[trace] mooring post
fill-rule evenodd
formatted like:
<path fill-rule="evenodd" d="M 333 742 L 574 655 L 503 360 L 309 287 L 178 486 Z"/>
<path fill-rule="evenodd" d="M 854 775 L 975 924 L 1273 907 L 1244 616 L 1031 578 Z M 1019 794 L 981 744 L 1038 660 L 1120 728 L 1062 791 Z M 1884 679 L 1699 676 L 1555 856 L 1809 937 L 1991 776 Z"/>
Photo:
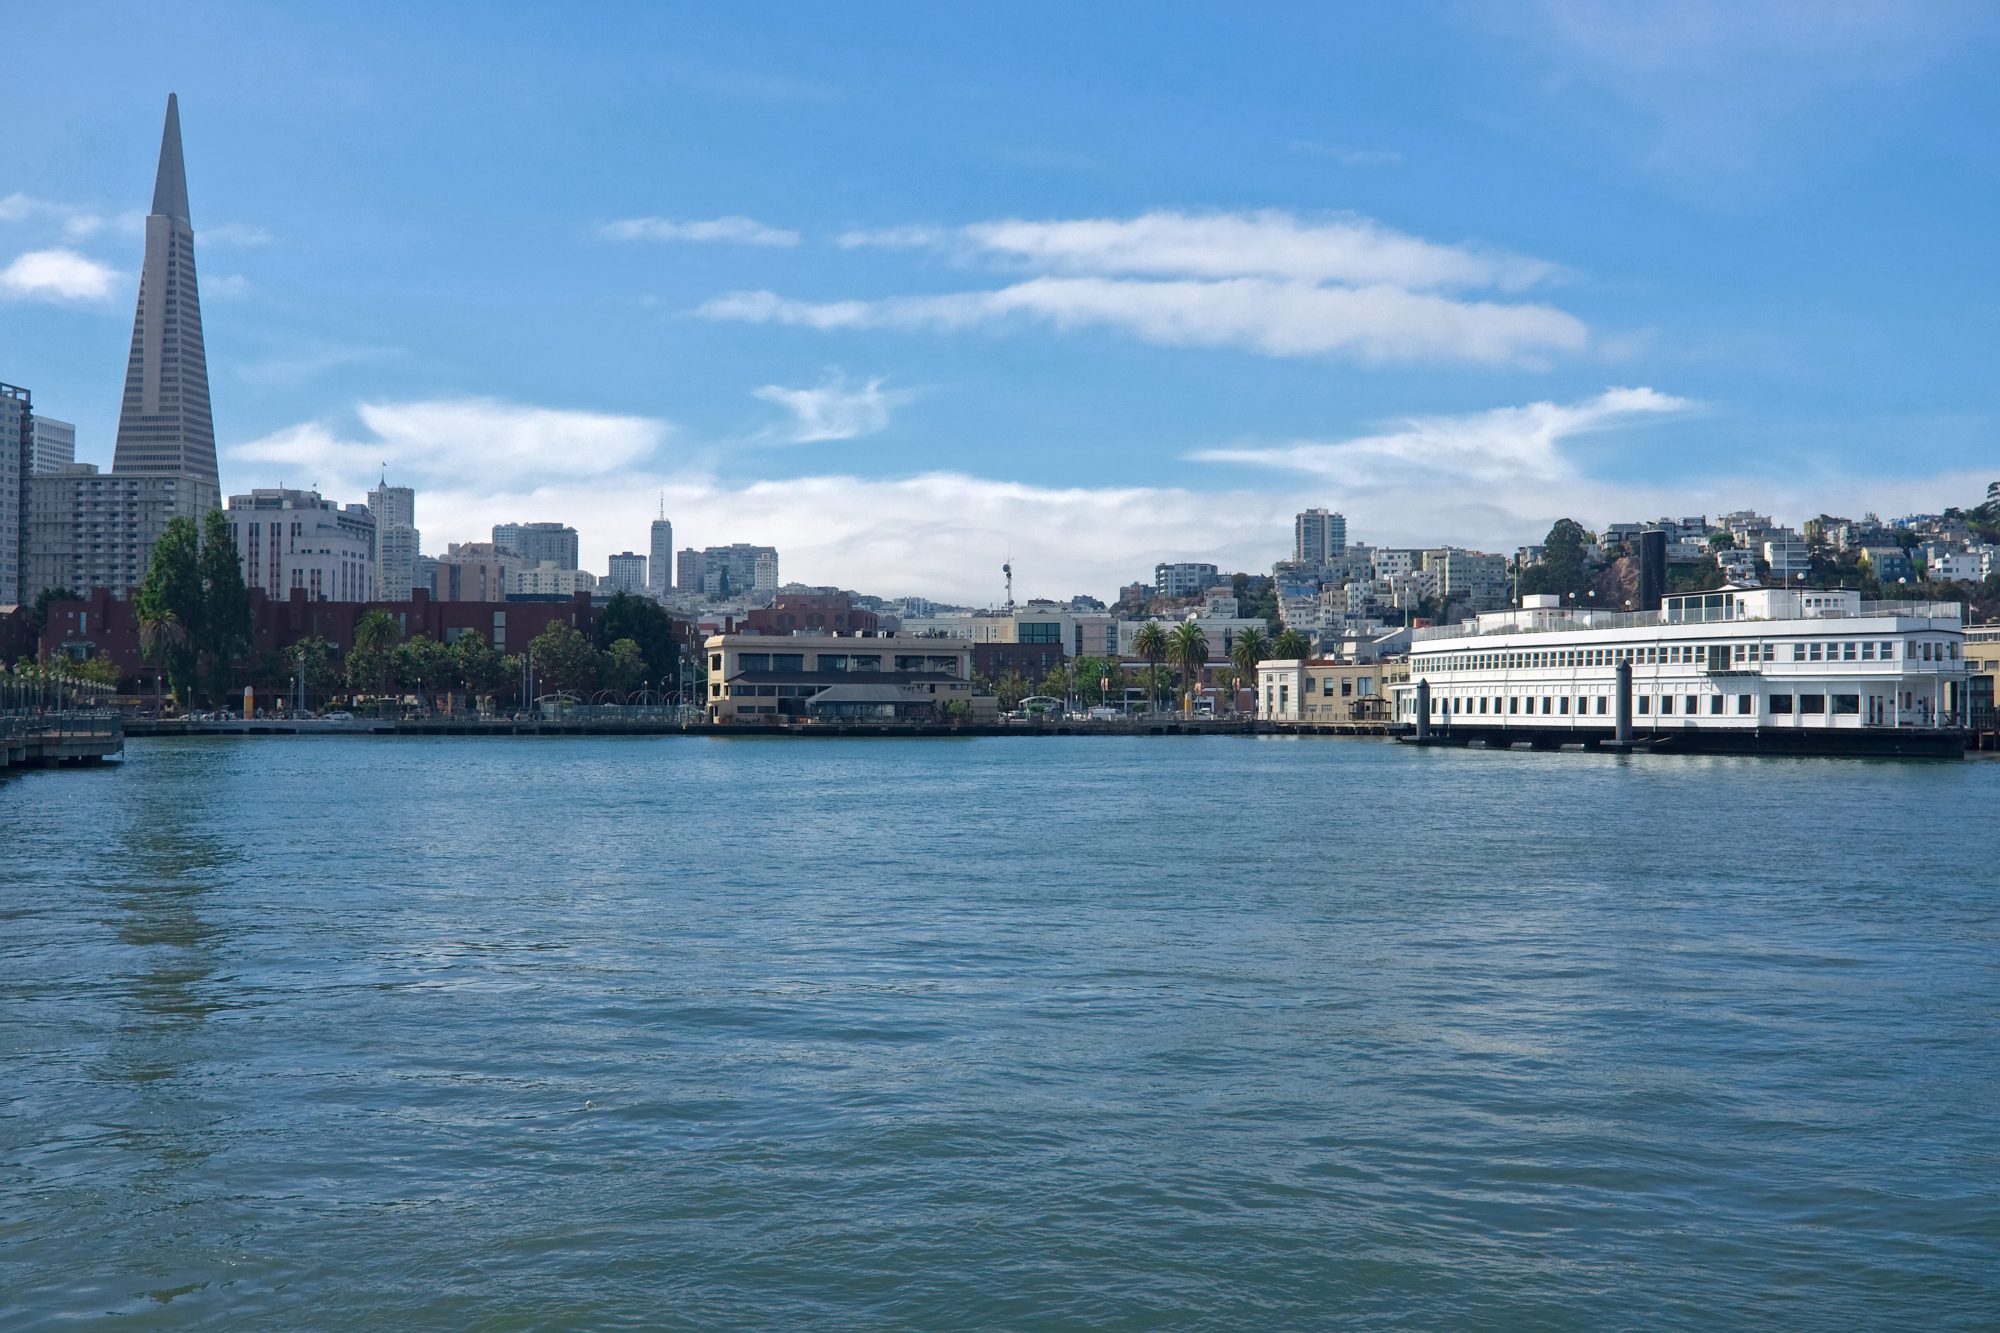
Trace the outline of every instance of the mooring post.
<path fill-rule="evenodd" d="M 1616 667 L 1615 738 L 1620 745 L 1629 746 L 1632 742 L 1632 664 L 1627 658 L 1618 662 Z"/>

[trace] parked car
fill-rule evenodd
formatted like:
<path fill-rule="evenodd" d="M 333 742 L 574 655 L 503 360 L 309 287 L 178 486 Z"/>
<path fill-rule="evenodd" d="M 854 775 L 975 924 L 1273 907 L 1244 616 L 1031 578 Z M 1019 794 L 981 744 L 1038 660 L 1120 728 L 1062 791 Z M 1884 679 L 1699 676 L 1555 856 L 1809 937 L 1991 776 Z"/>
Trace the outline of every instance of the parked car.
<path fill-rule="evenodd" d="M 344 710 L 337 710 L 324 714 L 324 720 L 344 722 L 356 720 L 354 714 Z"/>

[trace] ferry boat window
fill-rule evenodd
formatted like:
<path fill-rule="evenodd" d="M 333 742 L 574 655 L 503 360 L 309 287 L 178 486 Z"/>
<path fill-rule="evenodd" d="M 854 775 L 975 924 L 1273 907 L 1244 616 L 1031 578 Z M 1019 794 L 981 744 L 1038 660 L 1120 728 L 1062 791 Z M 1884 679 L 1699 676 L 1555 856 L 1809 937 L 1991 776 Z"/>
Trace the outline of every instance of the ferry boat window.
<path fill-rule="evenodd" d="M 1709 714 L 1714 715 L 1721 715 L 1724 711 L 1724 697 L 1718 694 L 1709 697 Z"/>
<path fill-rule="evenodd" d="M 1600 715 L 1606 714 L 1608 701 L 1606 697 L 1602 696 L 1598 696 L 1596 700 L 1596 707 L 1595 711 Z"/>
<path fill-rule="evenodd" d="M 1637 712 L 1643 715 L 1649 713 L 1650 698 L 1647 696 L 1641 696 L 1637 698 Z"/>
<path fill-rule="evenodd" d="M 1791 694 L 1775 694 L 1770 697 L 1770 710 L 1775 715 L 1791 715 L 1794 710 L 1794 700 Z"/>
<path fill-rule="evenodd" d="M 1857 643 L 1853 641 L 1845 641 L 1842 646 L 1842 660 L 1851 661 L 1856 660 L 1858 647 Z"/>
<path fill-rule="evenodd" d="M 1802 643 L 1796 642 L 1792 644 L 1792 661 L 1804 661 L 1806 658 L 1806 646 Z"/>
<path fill-rule="evenodd" d="M 1858 715 L 1860 711 L 1860 696 L 1856 694 L 1836 694 L 1832 696 L 1833 713 L 1837 715 Z"/>
<path fill-rule="evenodd" d="M 1762 660 L 1766 662 L 1772 662 L 1775 660 L 1776 648 L 1775 644 L 1768 642 L 1762 645 Z"/>
<path fill-rule="evenodd" d="M 1797 699 L 1800 714 L 1825 714 L 1825 694 L 1800 694 Z"/>
<path fill-rule="evenodd" d="M 1822 651 L 1823 645 L 1818 641 L 1812 641 L 1808 647 L 1808 660 L 1816 662 L 1822 660 Z"/>
<path fill-rule="evenodd" d="M 1558 711 L 1566 716 L 1569 712 L 1569 701 L 1566 696 L 1559 701 L 1560 706 Z"/>
<path fill-rule="evenodd" d="M 1697 696 L 1691 694 L 1686 696 L 1686 713 L 1691 716 L 1698 712 L 1699 704 L 1699 700 Z"/>
<path fill-rule="evenodd" d="M 1752 713 L 1752 696 L 1748 694 L 1741 694 L 1736 696 L 1736 714 L 1741 715 L 1748 715 Z"/>
<path fill-rule="evenodd" d="M 1886 641 L 1881 644 L 1881 656 L 1883 660 L 1893 660 L 1895 656 L 1895 646 L 1894 641 Z"/>
<path fill-rule="evenodd" d="M 1548 697 L 1543 697 L 1541 701 L 1542 706 L 1541 710 L 1544 715 L 1548 715 L 1552 710 L 1552 699 Z"/>
<path fill-rule="evenodd" d="M 1670 715 L 1674 712 L 1673 697 L 1668 695 L 1663 695 L 1660 699 L 1660 713 L 1663 715 Z"/>
<path fill-rule="evenodd" d="M 1509 704 L 1508 713 L 1513 714 L 1518 713 L 1519 698 L 1509 698 Z"/>

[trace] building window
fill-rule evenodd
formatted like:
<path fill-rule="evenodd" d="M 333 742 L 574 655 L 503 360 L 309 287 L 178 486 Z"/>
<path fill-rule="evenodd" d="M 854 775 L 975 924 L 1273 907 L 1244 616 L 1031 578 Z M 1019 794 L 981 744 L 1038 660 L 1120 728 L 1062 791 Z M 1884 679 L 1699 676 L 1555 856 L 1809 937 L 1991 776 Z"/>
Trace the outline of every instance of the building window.
<path fill-rule="evenodd" d="M 1017 629 L 1017 642 L 1024 644 L 1061 644 L 1061 623 L 1035 623 L 1021 623 Z"/>
<path fill-rule="evenodd" d="M 1856 694 L 1842 694 L 1833 694 L 1832 699 L 1833 706 L 1832 710 L 1835 715 L 1858 715 L 1860 711 L 1860 696 Z"/>
<path fill-rule="evenodd" d="M 1794 700 L 1791 694 L 1775 694 L 1770 697 L 1770 711 L 1775 715 L 1791 715 L 1794 710 Z"/>
<path fill-rule="evenodd" d="M 1803 693 L 1798 696 L 1798 711 L 1802 714 L 1824 714 L 1826 710 L 1826 700 L 1824 694 L 1814 693 Z"/>

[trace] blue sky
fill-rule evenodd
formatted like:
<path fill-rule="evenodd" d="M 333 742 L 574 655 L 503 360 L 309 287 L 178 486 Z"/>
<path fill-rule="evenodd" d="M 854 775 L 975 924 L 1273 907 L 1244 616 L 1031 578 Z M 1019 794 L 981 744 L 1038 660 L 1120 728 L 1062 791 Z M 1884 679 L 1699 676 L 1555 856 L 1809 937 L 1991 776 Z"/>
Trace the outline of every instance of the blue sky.
<path fill-rule="evenodd" d="M 562 518 L 582 527 L 587 564 L 642 543 L 662 491 L 681 542 L 774 542 L 788 578 L 985 601 L 1010 550 L 1027 593 L 1109 592 L 1169 556 L 1257 568 L 1284 554 L 1295 507 L 1341 507 L 1360 540 L 1514 546 L 1567 512 L 1588 523 L 1741 507 L 1899 511 L 1972 501 L 2000 471 L 1999 304 L 1991 231 L 2000 193 L 2000 18 L 1981 5 L 1676 5 L 1264 7 L 1252 21 L 1203 6 L 636 5 L 38 6 L 9 19 L 36 77 L 0 83 L 0 379 L 31 386 L 43 411 L 79 422 L 81 457 L 108 464 L 164 95 L 180 93 L 224 485 L 312 484 L 353 499 L 381 465 L 417 487 L 426 548 L 482 537 L 495 520 Z"/>

